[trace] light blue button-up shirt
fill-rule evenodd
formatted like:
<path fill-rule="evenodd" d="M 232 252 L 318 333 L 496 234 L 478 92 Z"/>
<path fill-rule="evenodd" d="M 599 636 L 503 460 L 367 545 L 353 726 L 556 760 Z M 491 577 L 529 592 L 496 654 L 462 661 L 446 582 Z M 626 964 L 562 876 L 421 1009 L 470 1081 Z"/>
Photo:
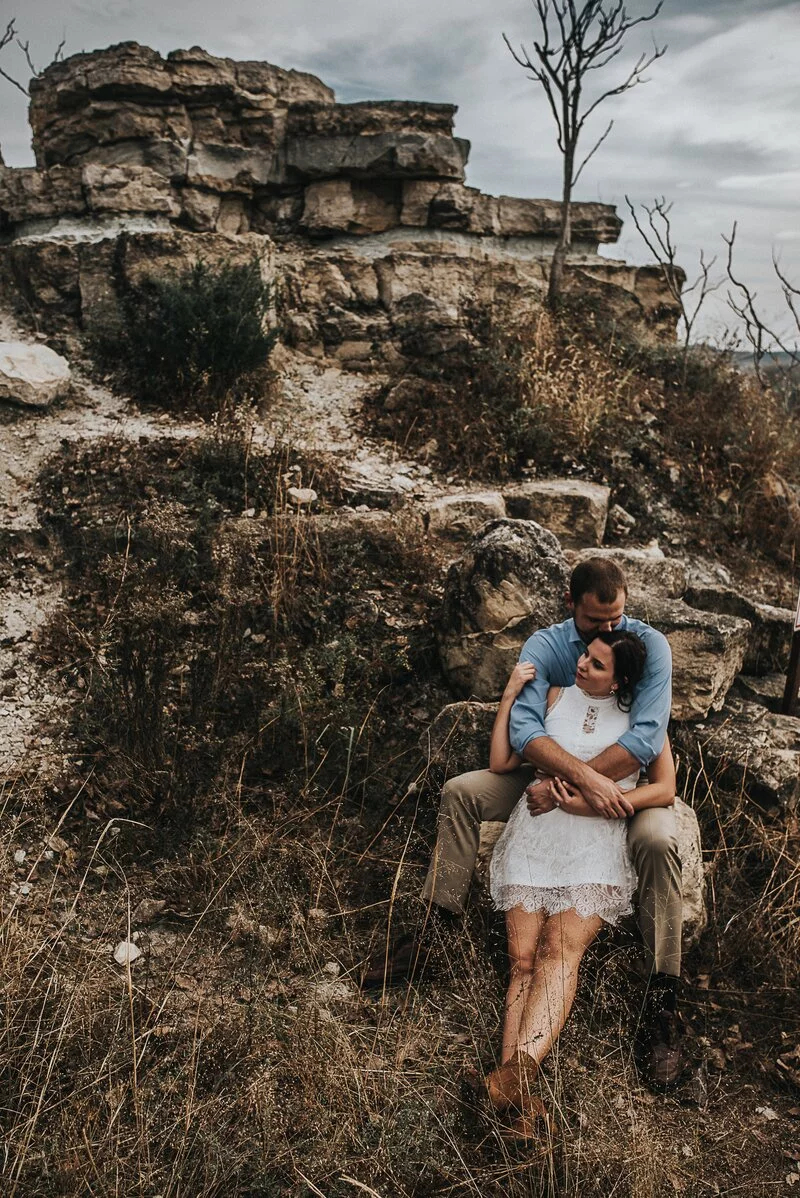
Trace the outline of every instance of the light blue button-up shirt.
<path fill-rule="evenodd" d="M 550 685 L 569 686 L 575 682 L 577 662 L 586 647 L 572 617 L 562 623 L 537 631 L 525 642 L 519 661 L 535 663 L 537 672 L 535 680 L 525 686 L 512 707 L 510 718 L 510 742 L 515 751 L 522 756 L 528 742 L 546 735 L 544 721 L 547 693 Z M 640 637 L 646 646 L 647 656 L 644 673 L 635 693 L 631 714 L 631 728 L 617 741 L 645 766 L 657 757 L 664 745 L 671 706 L 672 661 L 670 647 L 664 635 L 643 622 L 623 616 L 616 629 L 630 631 Z"/>

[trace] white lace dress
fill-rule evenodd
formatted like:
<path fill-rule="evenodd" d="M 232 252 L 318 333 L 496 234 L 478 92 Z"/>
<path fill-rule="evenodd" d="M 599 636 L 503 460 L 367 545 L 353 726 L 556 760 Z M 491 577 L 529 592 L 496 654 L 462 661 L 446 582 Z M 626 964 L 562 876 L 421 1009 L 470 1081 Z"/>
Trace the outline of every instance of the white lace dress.
<path fill-rule="evenodd" d="M 491 895 L 497 909 L 508 910 L 520 904 L 528 912 L 543 910 L 551 915 L 574 907 L 580 916 L 598 915 L 612 925 L 632 910 L 631 901 L 637 879 L 627 851 L 627 820 L 571 815 L 559 809 L 534 817 L 529 813 L 524 793 L 495 847 L 490 870 Z M 619 709 L 615 697 L 592 698 L 575 685 L 564 689 L 545 717 L 545 730 L 563 749 L 586 762 L 616 742 L 630 728 L 630 716 Z M 632 789 L 637 784 L 638 772 L 617 783 L 622 790 Z"/>

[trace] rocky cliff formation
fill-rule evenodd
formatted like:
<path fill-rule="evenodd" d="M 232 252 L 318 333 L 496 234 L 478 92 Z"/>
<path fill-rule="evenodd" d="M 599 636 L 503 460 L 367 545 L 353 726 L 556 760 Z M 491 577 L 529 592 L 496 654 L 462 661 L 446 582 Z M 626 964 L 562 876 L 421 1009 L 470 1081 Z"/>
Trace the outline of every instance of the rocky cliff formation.
<path fill-rule="evenodd" d="M 285 340 L 303 351 L 360 365 L 417 353 L 438 352 L 458 343 L 476 306 L 506 305 L 524 309 L 540 299 L 559 225 L 556 201 L 488 196 L 463 183 L 470 143 L 453 136 L 454 105 L 396 101 L 337 104 L 333 92 L 314 76 L 259 63 L 216 58 L 197 48 L 162 56 L 133 42 L 55 63 L 32 83 L 30 113 L 37 168 L 0 168 L 0 286 L 7 295 L 23 292 L 28 311 L 61 326 L 93 327 L 113 299 L 113 288 L 126 281 L 122 254 L 110 253 L 118 237 L 143 239 L 165 247 L 166 259 L 228 256 L 231 238 L 261 234 L 261 253 L 279 284 Z M 626 311 L 642 317 L 653 329 L 671 332 L 677 314 L 655 267 L 636 268 L 598 256 L 598 245 L 616 241 L 622 224 L 611 205 L 577 203 L 573 215 L 574 242 L 571 267 L 576 287 L 604 287 Z M 276 257 L 263 253 L 268 238 L 277 243 Z M 219 243 L 194 241 L 197 234 L 219 236 Z M 97 273 L 109 279 L 104 289 L 96 286 Z"/>

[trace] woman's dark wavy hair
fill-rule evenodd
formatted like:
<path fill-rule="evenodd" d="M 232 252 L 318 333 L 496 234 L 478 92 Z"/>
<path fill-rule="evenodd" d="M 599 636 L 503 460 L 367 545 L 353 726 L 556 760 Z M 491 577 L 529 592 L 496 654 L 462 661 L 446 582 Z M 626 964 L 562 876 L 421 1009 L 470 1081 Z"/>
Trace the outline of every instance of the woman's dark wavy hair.
<path fill-rule="evenodd" d="M 646 662 L 647 652 L 644 642 L 634 633 L 622 630 L 614 630 L 596 633 L 596 638 L 611 647 L 614 659 L 614 678 L 618 688 L 616 693 L 617 703 L 622 711 L 627 712 L 631 709 L 635 691 L 641 679 Z"/>

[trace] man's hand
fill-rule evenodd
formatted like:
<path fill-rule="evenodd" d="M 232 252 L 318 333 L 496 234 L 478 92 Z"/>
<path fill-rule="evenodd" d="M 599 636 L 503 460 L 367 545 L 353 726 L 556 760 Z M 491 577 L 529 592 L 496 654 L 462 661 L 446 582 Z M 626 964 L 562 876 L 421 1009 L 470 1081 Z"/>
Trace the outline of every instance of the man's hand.
<path fill-rule="evenodd" d="M 548 778 L 531 784 L 527 787 L 525 792 L 530 816 L 541 815 L 553 810 L 556 806 L 556 802 L 552 787 L 552 780 Z"/>
<path fill-rule="evenodd" d="M 634 814 L 634 808 L 616 783 L 591 768 L 587 776 L 581 779 L 580 791 L 588 804 L 597 814 L 608 819 L 626 818 Z"/>

